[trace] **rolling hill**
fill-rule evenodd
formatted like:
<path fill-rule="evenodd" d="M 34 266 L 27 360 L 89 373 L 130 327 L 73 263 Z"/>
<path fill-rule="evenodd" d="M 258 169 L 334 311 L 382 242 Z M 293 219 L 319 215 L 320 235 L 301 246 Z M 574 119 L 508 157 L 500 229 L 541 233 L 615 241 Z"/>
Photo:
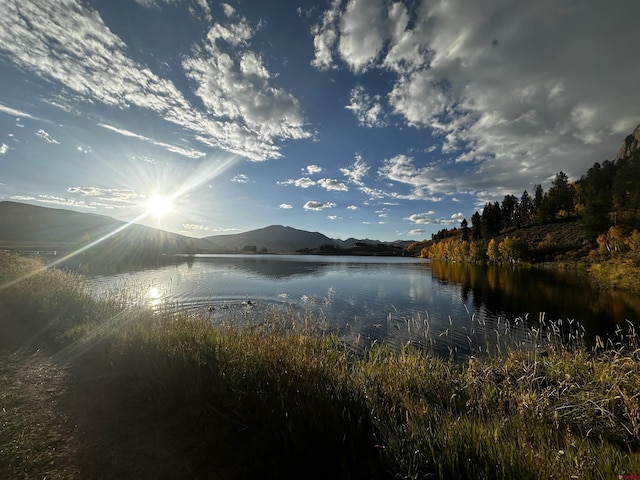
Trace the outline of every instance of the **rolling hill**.
<path fill-rule="evenodd" d="M 110 217 L 91 213 L 81 213 L 64 209 L 51 208 L 7 201 L 0 203 L 0 248 L 10 248 L 26 250 L 49 250 L 70 251 L 104 237 L 108 237 L 92 249 L 99 252 L 116 253 L 130 257 L 177 253 L 230 253 L 237 252 L 278 253 L 293 253 L 299 251 L 316 251 L 321 247 L 348 249 L 360 244 L 377 245 L 383 242 L 350 238 L 346 240 L 332 239 L 318 232 L 310 232 L 286 226 L 276 225 L 237 234 L 212 236 L 204 238 L 193 238 L 140 225 L 123 222 Z M 398 247 L 406 247 L 411 241 L 393 242 Z"/>
<path fill-rule="evenodd" d="M 105 237 L 104 241 L 100 242 L 98 249 L 122 252 L 172 253 L 186 253 L 225 252 L 223 248 L 203 239 L 197 239 L 136 224 L 128 224 L 110 217 L 88 213 L 81 213 L 63 209 L 49 208 L 14 202 L 5 201 L 0 203 L 0 246 L 7 248 L 18 248 L 31 247 L 38 249 L 70 250 Z"/>
<path fill-rule="evenodd" d="M 273 225 L 267 227 L 238 234 L 222 235 L 206 237 L 206 239 L 224 248 L 235 251 L 251 251 L 275 253 L 291 253 L 304 248 L 315 248 L 321 245 L 330 245 L 339 246 L 336 241 L 320 233 L 301 230 L 286 226 Z"/>

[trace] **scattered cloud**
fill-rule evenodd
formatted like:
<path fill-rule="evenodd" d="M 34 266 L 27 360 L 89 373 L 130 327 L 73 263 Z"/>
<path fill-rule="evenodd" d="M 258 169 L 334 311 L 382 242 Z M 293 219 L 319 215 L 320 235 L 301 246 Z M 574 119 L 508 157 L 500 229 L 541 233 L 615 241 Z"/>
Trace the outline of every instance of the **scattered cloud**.
<path fill-rule="evenodd" d="M 342 0 L 333 0 L 330 7 L 323 15 L 320 24 L 314 26 L 311 31 L 314 37 L 313 42 L 314 46 L 315 56 L 311 63 L 315 67 L 321 70 L 336 68 L 333 62 L 333 53 L 339 34 L 339 28 L 338 21 L 340 16 Z"/>
<path fill-rule="evenodd" d="M 417 166 L 414 158 L 404 155 L 399 155 L 385 160 L 383 164 L 378 171 L 379 176 L 395 182 L 406 184 L 412 187 L 412 193 L 409 195 L 398 195 L 398 198 L 413 200 L 439 201 L 443 198 L 435 194 L 449 193 L 457 189 L 455 185 L 456 178 L 453 172 L 449 172 L 440 164 L 432 163 L 421 167 Z"/>
<path fill-rule="evenodd" d="M 41 203 L 52 204 L 71 207 L 77 208 L 90 209 L 95 209 L 97 205 L 83 201 L 79 201 L 71 199 L 50 195 L 26 196 L 21 196 L 19 195 L 10 197 L 11 200 L 24 201 L 33 201 Z"/>
<path fill-rule="evenodd" d="M 351 90 L 350 99 L 350 104 L 344 107 L 353 112 L 358 120 L 359 125 L 369 127 L 382 127 L 386 126 L 386 122 L 380 95 L 370 96 L 360 84 Z"/>
<path fill-rule="evenodd" d="M 308 188 L 317 184 L 315 181 L 307 177 L 303 177 L 298 179 L 290 179 L 283 181 L 277 183 L 280 185 L 292 185 L 301 188 Z"/>
<path fill-rule="evenodd" d="M 232 182 L 240 183 L 245 184 L 249 182 L 249 178 L 244 174 L 236 174 L 238 175 L 234 175 L 230 180 Z"/>
<path fill-rule="evenodd" d="M 323 168 L 317 165 L 309 165 L 303 170 L 307 175 L 311 175 L 322 172 Z"/>
<path fill-rule="evenodd" d="M 327 217 L 328 219 L 333 221 L 337 220 L 341 220 L 342 218 L 342 217 L 335 215 L 331 215 Z"/>
<path fill-rule="evenodd" d="M 424 235 L 425 231 L 426 230 L 420 229 L 413 229 L 408 232 L 408 234 L 411 236 L 419 236 Z"/>
<path fill-rule="evenodd" d="M 158 141 L 130 131 L 126 129 L 121 128 L 106 124 L 99 123 L 99 126 L 124 136 L 138 139 L 163 148 L 173 153 L 179 154 L 186 157 L 195 159 L 203 157 L 206 155 L 205 153 L 194 149 L 184 148 Z"/>
<path fill-rule="evenodd" d="M 349 191 L 348 187 L 342 182 L 338 181 L 340 180 L 323 178 L 317 181 L 318 185 L 327 190 L 332 191 Z"/>
<path fill-rule="evenodd" d="M 17 195 L 15 196 L 11 196 L 10 198 L 11 200 L 22 201 L 32 201 L 36 200 L 36 197 L 31 196 Z"/>
<path fill-rule="evenodd" d="M 472 0 L 449 2 L 395 2 L 391 4 L 385 0 L 334 0 L 313 29 L 315 56 L 312 65 L 321 70 L 345 67 L 356 74 L 375 72 L 391 74 L 392 81 L 384 97 L 393 113 L 409 126 L 428 130 L 440 138 L 443 156 L 468 165 L 457 175 L 420 184 L 431 192 L 454 191 L 459 188 L 484 189 L 489 182 L 495 188 L 506 191 L 546 179 L 561 159 L 564 171 L 574 178 L 584 172 L 584 157 L 599 161 L 608 157 L 621 136 L 633 130 L 640 117 L 640 104 L 628 106 L 628 94 L 636 90 L 635 79 L 640 78 L 640 62 L 624 62 L 610 52 L 629 52 L 629 46 L 638 43 L 637 26 L 624 9 L 611 9 L 603 4 L 584 8 L 580 0 L 569 0 L 560 7 L 552 0 L 514 4 L 494 3 L 490 5 Z M 363 125 L 376 126 L 381 110 L 380 97 L 370 96 L 359 86 L 352 90 L 349 107 Z M 433 176 L 432 166 L 420 166 L 421 171 L 402 180 L 414 185 Z M 631 9 L 634 4 L 628 1 L 624 3 Z M 625 72 L 612 76 L 610 71 Z"/>
<path fill-rule="evenodd" d="M 278 208 L 283 209 L 292 209 L 293 207 L 292 205 L 284 203 L 281 203 Z"/>
<path fill-rule="evenodd" d="M 2 155 L 6 154 L 9 149 L 8 145 L 7 145 L 3 143 L 0 146 L 0 155 Z"/>
<path fill-rule="evenodd" d="M 359 207 L 355 205 L 350 205 L 346 207 L 348 210 L 358 210 Z"/>
<path fill-rule="evenodd" d="M 362 180 L 367 174 L 370 168 L 362 158 L 359 154 L 357 154 L 353 163 L 348 167 L 344 168 L 340 168 L 340 172 L 346 177 L 350 183 L 360 186 L 363 186 L 364 184 Z"/>
<path fill-rule="evenodd" d="M 213 227 L 202 224 L 190 223 L 183 223 L 182 225 L 183 231 L 188 233 L 197 232 L 207 232 L 221 234 L 233 233 L 240 231 L 236 228 L 225 228 Z"/>
<path fill-rule="evenodd" d="M 49 133 L 42 129 L 39 129 L 36 134 L 36 135 L 49 143 L 54 144 L 60 144 L 60 142 L 53 138 Z"/>
<path fill-rule="evenodd" d="M 2 3 L 0 18 L 0 42 L 4 55 L 21 68 L 45 79 L 58 82 L 75 94 L 77 100 L 88 104 L 97 102 L 124 110 L 134 107 L 153 114 L 184 129 L 204 145 L 220 148 L 257 161 L 281 156 L 278 140 L 308 138 L 311 134 L 305 130 L 297 99 L 273 83 L 275 76 L 267 70 L 260 55 L 248 47 L 255 30 L 242 17 L 233 16 L 233 21 L 228 17 L 226 22 L 213 24 L 201 45 L 194 48 L 191 56 L 184 57 L 182 64 L 185 74 L 196 85 L 195 92 L 204 108 L 193 105 L 174 83 L 128 57 L 128 46 L 104 22 L 98 11 L 78 0 L 52 3 L 47 0 L 33 0 L 26 3 L 10 0 Z M 158 4 L 149 0 L 138 0 L 146 5 Z M 17 114 L 4 107 L 6 113 Z M 186 153 L 179 149 L 176 153 Z"/>
<path fill-rule="evenodd" d="M 23 111 L 12 108 L 7 106 L 0 103 L 0 112 L 17 117 L 23 117 L 33 119 L 37 118 Z"/>
<path fill-rule="evenodd" d="M 226 141 L 235 149 L 244 147 L 246 157 L 256 161 L 280 156 L 279 149 L 275 144 L 276 139 L 297 139 L 308 138 L 312 135 L 305 130 L 298 100 L 288 92 L 275 86 L 273 82 L 275 77 L 265 66 L 262 56 L 249 48 L 255 30 L 244 17 L 237 16 L 231 7 L 227 6 L 228 21 L 214 24 L 210 29 L 203 45 L 194 55 L 183 60 L 182 65 L 187 77 L 196 83 L 195 93 L 206 107 L 208 115 L 225 120 Z"/>
<path fill-rule="evenodd" d="M 70 193 L 77 194 L 82 196 L 95 197 L 105 201 L 129 203 L 134 199 L 141 197 L 132 190 L 126 189 L 114 189 L 95 187 L 79 187 L 70 187 L 66 190 Z"/>
<path fill-rule="evenodd" d="M 444 219 L 434 218 L 435 212 L 433 211 L 429 211 L 425 213 L 413 214 L 405 219 L 415 224 L 422 225 L 451 225 L 459 223 L 459 219 L 453 218 L 455 215 L 448 219 Z"/>
<path fill-rule="evenodd" d="M 308 210 L 320 211 L 324 209 L 336 207 L 336 203 L 326 202 L 308 201 L 304 204 L 303 209 Z"/>

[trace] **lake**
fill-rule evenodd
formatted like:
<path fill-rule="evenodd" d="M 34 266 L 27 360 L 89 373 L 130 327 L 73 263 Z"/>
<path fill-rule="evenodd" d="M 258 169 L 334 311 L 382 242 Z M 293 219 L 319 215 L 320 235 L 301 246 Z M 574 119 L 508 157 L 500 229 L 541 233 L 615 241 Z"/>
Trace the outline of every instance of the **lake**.
<path fill-rule="evenodd" d="M 443 353 L 459 352 L 465 354 L 514 342 L 543 341 L 543 333 L 535 333 L 541 325 L 560 321 L 554 336 L 582 335 L 583 327 L 588 341 L 609 336 L 618 328 L 627 331 L 629 321 L 636 322 L 640 317 L 640 301 L 633 296 L 599 291 L 577 274 L 547 270 L 433 262 L 418 258 L 275 255 L 197 255 L 188 257 L 173 257 L 168 264 L 149 269 L 93 277 L 91 283 L 98 292 L 111 294 L 122 288 L 133 289 L 140 302 L 155 308 L 171 308 L 209 316 L 214 322 L 233 317 L 236 321 L 258 318 L 271 309 L 289 309 L 302 315 L 309 313 L 325 320 L 350 342 L 363 347 L 378 342 L 397 344 L 409 342 Z"/>

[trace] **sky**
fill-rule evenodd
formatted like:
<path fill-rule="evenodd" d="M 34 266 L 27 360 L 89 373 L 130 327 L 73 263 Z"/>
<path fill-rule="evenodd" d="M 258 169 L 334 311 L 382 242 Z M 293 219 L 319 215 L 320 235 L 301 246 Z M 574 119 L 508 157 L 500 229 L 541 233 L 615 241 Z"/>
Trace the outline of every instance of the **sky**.
<path fill-rule="evenodd" d="M 546 190 L 556 173 L 563 171 L 574 181 L 595 163 L 614 158 L 624 139 L 640 122 L 640 63 L 638 59 L 640 4 L 637 0 L 405 0 L 227 0 L 1 0 L 0 5 L 0 199 L 106 215 L 196 237 L 243 232 L 276 224 L 323 233 L 332 238 L 368 238 L 382 241 L 426 239 L 441 229 L 454 227 L 489 201 L 500 201 L 506 194 L 520 195 L 540 183 Z"/>

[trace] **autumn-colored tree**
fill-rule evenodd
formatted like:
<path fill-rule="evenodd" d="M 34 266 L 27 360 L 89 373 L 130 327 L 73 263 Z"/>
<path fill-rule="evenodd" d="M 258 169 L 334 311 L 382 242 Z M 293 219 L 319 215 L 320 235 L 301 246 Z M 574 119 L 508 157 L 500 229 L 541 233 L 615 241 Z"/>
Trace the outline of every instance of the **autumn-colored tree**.
<path fill-rule="evenodd" d="M 528 254 L 528 246 L 525 240 L 515 237 L 511 237 L 507 236 L 498 246 L 501 258 L 510 263 L 516 263 L 522 260 Z"/>
<path fill-rule="evenodd" d="M 633 231 L 625 240 L 625 244 L 630 251 L 635 252 L 640 251 L 640 232 L 637 230 L 633 230 Z"/>
<path fill-rule="evenodd" d="M 494 262 L 499 262 L 501 259 L 501 255 L 498 246 L 498 244 L 495 239 L 491 239 L 489 242 L 486 253 L 487 256 L 489 261 Z"/>

